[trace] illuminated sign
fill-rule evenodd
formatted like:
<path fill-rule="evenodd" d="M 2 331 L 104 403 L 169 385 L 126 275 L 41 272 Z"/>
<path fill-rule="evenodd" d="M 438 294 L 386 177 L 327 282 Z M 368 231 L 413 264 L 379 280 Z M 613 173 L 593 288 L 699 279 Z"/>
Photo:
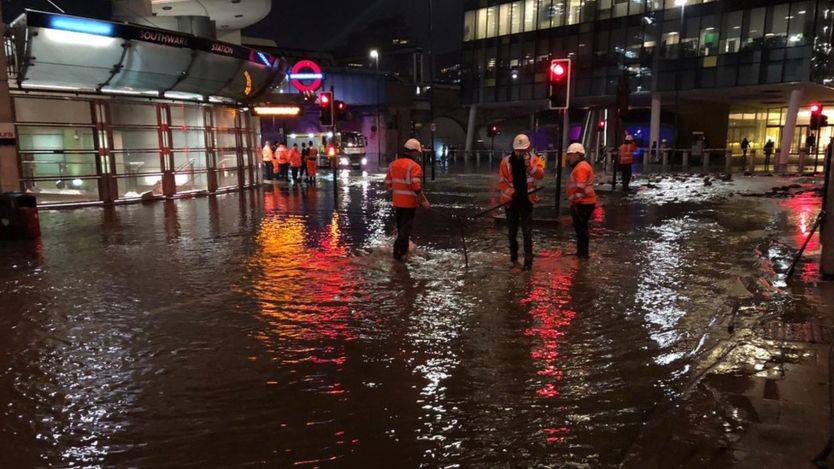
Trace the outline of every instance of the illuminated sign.
<path fill-rule="evenodd" d="M 292 86 L 300 92 L 312 92 L 317 90 L 321 87 L 324 77 L 321 68 L 315 62 L 308 60 L 301 60 L 294 65 L 289 75 Z"/>
<path fill-rule="evenodd" d="M 245 80 L 244 93 L 246 96 L 250 95 L 250 94 L 252 90 L 252 79 L 250 74 L 248 70 L 244 70 L 243 75 Z"/>
<path fill-rule="evenodd" d="M 255 115 L 262 116 L 297 117 L 301 112 L 301 107 L 294 105 L 282 105 L 278 106 L 258 106 L 254 107 L 254 111 Z"/>
<path fill-rule="evenodd" d="M 234 55 L 234 50 L 231 46 L 227 44 L 217 43 L 213 43 L 211 46 L 211 52 L 217 53 L 230 56 Z"/>
<path fill-rule="evenodd" d="M 50 28 L 82 33 L 109 36 L 113 35 L 114 31 L 113 24 L 80 18 L 55 16 L 51 18 L 50 24 Z"/>
<path fill-rule="evenodd" d="M 172 46 L 177 46 L 184 47 L 189 45 L 186 37 L 165 33 L 160 31 L 148 30 L 142 30 L 139 34 L 139 39 L 146 41 Z"/>

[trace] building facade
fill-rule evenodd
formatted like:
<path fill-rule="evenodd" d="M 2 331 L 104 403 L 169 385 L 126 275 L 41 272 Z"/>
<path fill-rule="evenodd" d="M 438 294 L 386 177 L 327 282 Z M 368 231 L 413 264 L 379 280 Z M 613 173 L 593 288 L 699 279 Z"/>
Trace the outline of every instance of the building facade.
<path fill-rule="evenodd" d="M 547 107 L 547 67 L 552 58 L 572 58 L 573 107 L 588 112 L 613 107 L 621 80 L 629 86 L 631 109 L 648 108 L 652 117 L 646 120 L 647 145 L 660 139 L 661 122 L 672 129 L 671 138 L 679 145 L 687 144 L 692 134 L 706 132 L 712 146 L 736 146 L 744 136 L 760 147 L 769 138 L 792 154 L 803 144 L 809 115 L 805 106 L 813 100 L 833 105 L 831 43 L 833 13 L 829 1 L 807 1 L 595 0 L 525 0 L 510 2 L 472 1 L 465 2 L 462 101 L 475 111 L 511 105 L 532 113 Z M 573 122 L 595 122 L 574 111 L 571 116 Z M 640 117 L 632 117 L 633 124 L 641 124 Z"/>
<path fill-rule="evenodd" d="M 39 204 L 108 203 L 237 189 L 257 184 L 259 175 L 260 125 L 248 107 L 261 101 L 286 78 L 286 61 L 262 51 L 176 31 L 48 13 L 29 11 L 12 23 L 5 50 L 9 61 L 9 82 L 17 158 L 17 171 L 4 171 L 0 179 L 16 181 L 19 189 L 37 196 Z"/>

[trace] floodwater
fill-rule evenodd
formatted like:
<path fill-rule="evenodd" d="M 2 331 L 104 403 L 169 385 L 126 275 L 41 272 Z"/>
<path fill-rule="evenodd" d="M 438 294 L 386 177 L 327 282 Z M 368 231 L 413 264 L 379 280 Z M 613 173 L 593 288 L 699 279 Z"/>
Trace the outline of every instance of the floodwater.
<path fill-rule="evenodd" d="M 778 290 L 790 251 L 800 243 L 818 209 L 818 199 L 808 193 L 785 199 L 738 196 L 738 191 L 761 192 L 753 181 L 716 182 L 707 188 L 700 178 L 661 181 L 630 196 L 604 193 L 594 219 L 591 260 L 576 259 L 568 216 L 555 221 L 551 188 L 544 196 L 534 234 L 537 254 L 533 273 L 510 269 L 504 231 L 488 217 L 464 224 L 461 218 L 494 201 L 494 178 L 485 172 L 450 172 L 429 185 L 432 211 L 419 213 L 414 238 L 416 249 L 404 265 L 391 260 L 391 214 L 380 175 L 342 174 L 336 211 L 331 181 L 321 177 L 317 188 L 270 187 L 263 190 L 140 205 L 42 212 L 42 241 L 6 243 L 0 249 L 0 467 L 65 466 L 328 466 L 337 464 L 368 467 L 527 466 L 609 467 L 640 460 L 653 449 L 641 441 L 643 425 L 687 395 L 740 297 L 764 316 L 782 314 L 791 302 L 785 295 L 761 293 L 763 281 Z M 799 277 L 815 276 L 815 262 L 801 264 Z M 464 268 L 460 234 L 466 236 L 470 266 Z"/>

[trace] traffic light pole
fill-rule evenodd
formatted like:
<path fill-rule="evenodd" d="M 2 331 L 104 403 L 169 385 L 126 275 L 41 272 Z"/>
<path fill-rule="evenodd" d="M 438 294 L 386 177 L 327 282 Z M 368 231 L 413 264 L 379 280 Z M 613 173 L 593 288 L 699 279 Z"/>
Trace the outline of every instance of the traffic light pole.
<path fill-rule="evenodd" d="M 563 169 L 562 162 L 562 154 L 563 140 L 562 142 L 564 131 L 563 129 L 564 125 L 564 115 L 567 111 L 562 109 L 559 113 L 561 123 L 557 139 L 558 143 L 556 151 L 556 179 L 555 202 L 556 216 L 559 217 L 560 206 L 561 202 L 561 185 Z"/>
<path fill-rule="evenodd" d="M 337 151 L 332 160 L 333 182 L 334 180 L 334 209 L 338 209 L 338 184 L 339 162 L 339 156 Z M 331 121 L 331 128 L 333 135 L 334 148 L 339 148 L 335 144 L 337 136 L 337 126 L 334 114 Z M 335 113 L 333 111 L 335 107 L 335 91 L 334 86 L 331 85 L 330 90 L 332 96 L 331 113 Z"/>

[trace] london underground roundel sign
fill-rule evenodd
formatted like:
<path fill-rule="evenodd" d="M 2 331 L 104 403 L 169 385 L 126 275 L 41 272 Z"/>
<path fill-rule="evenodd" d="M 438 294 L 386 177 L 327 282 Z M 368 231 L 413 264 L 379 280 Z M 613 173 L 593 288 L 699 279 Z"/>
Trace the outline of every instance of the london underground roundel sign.
<path fill-rule="evenodd" d="M 321 87 L 323 80 L 323 75 L 322 70 L 318 64 L 309 60 L 302 60 L 295 63 L 290 72 L 289 78 L 292 86 L 300 92 L 313 92 L 317 90 Z"/>

